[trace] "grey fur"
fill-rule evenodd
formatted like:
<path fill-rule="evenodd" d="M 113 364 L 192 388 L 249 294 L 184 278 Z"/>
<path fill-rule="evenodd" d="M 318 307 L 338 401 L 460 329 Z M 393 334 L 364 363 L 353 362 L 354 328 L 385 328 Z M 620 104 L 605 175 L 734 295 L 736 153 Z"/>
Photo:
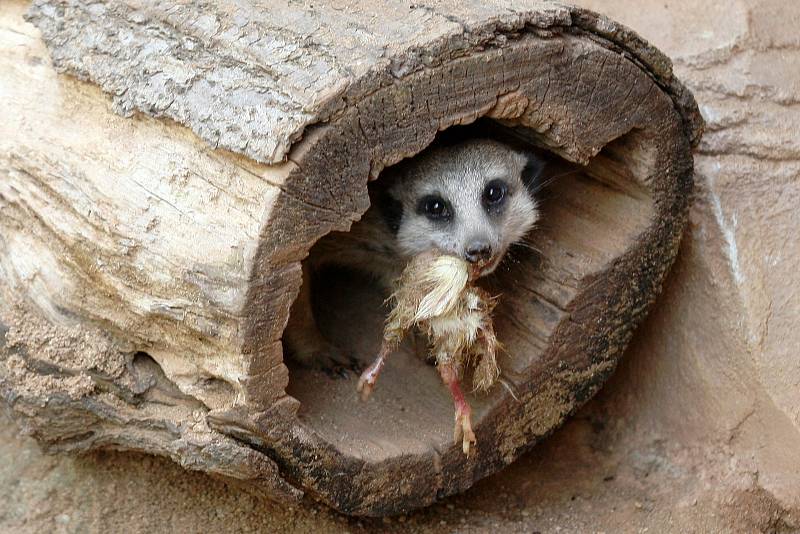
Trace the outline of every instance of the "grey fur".
<path fill-rule="evenodd" d="M 520 153 L 503 144 L 492 140 L 476 139 L 453 146 L 438 147 L 421 155 L 408 166 L 399 168 L 401 173 L 389 193 L 403 204 L 403 214 L 397 235 L 397 247 L 404 261 L 434 246 L 450 254 L 464 257 L 468 246 L 475 241 L 485 241 L 492 247 L 492 259 L 501 260 L 511 244 L 522 239 L 538 219 L 539 215 L 535 199 L 530 195 L 521 175 L 532 156 Z M 429 194 L 439 195 L 452 206 L 451 219 L 445 223 L 433 222 L 416 212 L 416 204 L 420 198 Z M 480 200 L 486 184 L 495 179 L 504 181 L 508 187 L 504 204 L 499 212 L 489 213 Z M 489 261 L 490 268 L 484 274 L 494 271 L 498 263 Z"/>

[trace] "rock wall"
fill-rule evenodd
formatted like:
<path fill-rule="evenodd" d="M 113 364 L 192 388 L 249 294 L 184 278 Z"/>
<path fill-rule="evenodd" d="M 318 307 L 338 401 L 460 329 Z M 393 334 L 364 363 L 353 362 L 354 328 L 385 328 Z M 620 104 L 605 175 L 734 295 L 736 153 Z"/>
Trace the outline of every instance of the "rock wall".
<path fill-rule="evenodd" d="M 800 225 L 800 32 L 800 3 L 781 0 L 750 0 L 697 2 L 689 0 L 670 1 L 586 0 L 577 3 L 601 12 L 632 27 L 673 59 L 676 73 L 694 93 L 708 126 L 695 157 L 697 190 L 689 227 L 677 262 L 660 304 L 640 331 L 613 383 L 615 400 L 608 402 L 626 415 L 637 428 L 658 434 L 674 444 L 722 454 L 734 469 L 771 494 L 786 508 L 800 509 L 800 328 L 800 239 L 796 236 Z"/>

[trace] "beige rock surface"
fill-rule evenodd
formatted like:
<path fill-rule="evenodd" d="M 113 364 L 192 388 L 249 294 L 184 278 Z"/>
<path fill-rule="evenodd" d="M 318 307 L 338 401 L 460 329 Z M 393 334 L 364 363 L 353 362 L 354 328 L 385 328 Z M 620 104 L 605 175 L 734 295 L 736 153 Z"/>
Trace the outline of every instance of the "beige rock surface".
<path fill-rule="evenodd" d="M 800 313 L 800 242 L 796 235 L 800 220 L 800 4 L 781 0 L 714 0 L 701 4 L 687 0 L 594 0 L 577 2 L 626 23 L 674 58 L 677 75 L 694 91 L 709 127 L 696 156 L 697 197 L 682 250 L 659 305 L 638 333 L 620 369 L 602 393 L 552 438 L 505 471 L 481 483 L 465 495 L 415 515 L 384 522 L 346 520 L 310 503 L 291 510 L 277 508 L 205 476 L 186 472 L 164 460 L 111 453 L 97 454 L 78 459 L 45 456 L 7 424 L 0 434 L 0 457 L 16 459 L 0 465 L 0 530 L 11 532 L 124 530 L 129 531 L 342 531 L 481 532 L 499 529 L 510 532 L 794 532 L 800 526 L 800 332 L 796 327 Z"/>
<path fill-rule="evenodd" d="M 775 496 L 785 507 L 800 508 L 800 357 L 800 292 L 798 288 L 800 257 L 800 115 L 800 4 L 778 0 L 708 2 L 699 10 L 695 2 L 582 2 L 590 8 L 601 10 L 636 29 L 674 59 L 676 73 L 694 92 L 708 127 L 695 158 L 697 191 L 688 234 L 665 299 L 643 329 L 618 380 L 626 383 L 629 411 L 641 423 L 679 445 L 695 444 L 725 452 L 735 467 L 749 473 L 755 484 Z"/>

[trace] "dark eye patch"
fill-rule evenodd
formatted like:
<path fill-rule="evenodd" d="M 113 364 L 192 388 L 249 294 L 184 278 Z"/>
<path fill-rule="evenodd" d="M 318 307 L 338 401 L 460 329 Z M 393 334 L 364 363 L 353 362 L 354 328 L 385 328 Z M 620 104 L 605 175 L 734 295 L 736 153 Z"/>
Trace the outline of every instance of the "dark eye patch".
<path fill-rule="evenodd" d="M 452 215 L 452 211 L 450 205 L 440 195 L 426 195 L 419 200 L 417 206 L 417 213 L 424 216 L 433 221 L 444 221 L 449 220 Z"/>
<path fill-rule="evenodd" d="M 508 184 L 503 180 L 499 179 L 495 179 L 490 181 L 486 184 L 482 193 L 482 197 L 481 201 L 485 209 L 492 211 L 496 211 L 499 207 L 503 205 L 508 195 L 509 191 Z"/>

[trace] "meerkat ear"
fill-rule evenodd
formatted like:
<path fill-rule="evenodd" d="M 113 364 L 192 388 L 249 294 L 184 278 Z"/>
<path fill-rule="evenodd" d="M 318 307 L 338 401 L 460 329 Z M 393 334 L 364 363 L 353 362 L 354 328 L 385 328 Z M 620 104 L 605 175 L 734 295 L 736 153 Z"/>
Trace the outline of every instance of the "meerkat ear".
<path fill-rule="evenodd" d="M 531 194 L 538 192 L 541 187 L 541 177 L 546 164 L 543 159 L 531 152 L 524 152 L 519 154 L 524 161 L 523 168 L 521 172 L 521 179 Z"/>
<path fill-rule="evenodd" d="M 385 223 L 394 236 L 398 233 L 403 213 L 403 206 L 402 202 L 395 198 L 391 193 L 389 189 L 383 189 L 379 194 L 377 199 L 380 212 Z"/>

